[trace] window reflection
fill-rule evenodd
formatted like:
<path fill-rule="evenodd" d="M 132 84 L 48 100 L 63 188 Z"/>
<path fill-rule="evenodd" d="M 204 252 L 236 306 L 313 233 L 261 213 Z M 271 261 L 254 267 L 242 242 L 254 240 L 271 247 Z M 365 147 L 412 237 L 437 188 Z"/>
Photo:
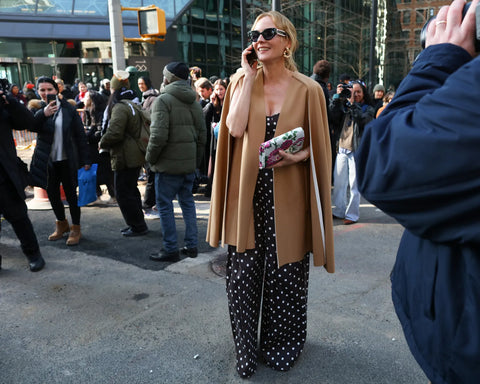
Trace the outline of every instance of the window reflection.
<path fill-rule="evenodd" d="M 36 14 L 66 16 L 95 16 L 108 17 L 108 0 L 0 0 L 0 13 L 20 13 L 25 14 L 27 13 Z M 188 4 L 189 0 L 122 0 L 121 3 L 123 7 L 141 7 L 153 4 L 164 10 L 167 18 L 172 19 Z M 133 11 L 126 11 L 121 14 L 127 18 L 136 18 L 136 13 Z"/>
<path fill-rule="evenodd" d="M 84 0 L 80 1 L 76 0 L 75 3 L 74 15 L 99 16 L 108 16 L 108 0 Z M 123 0 L 122 3 L 123 5 Z"/>
<path fill-rule="evenodd" d="M 37 7 L 37 13 L 47 14 L 62 15 L 72 15 L 73 5 L 72 0 L 38 0 Z"/>
<path fill-rule="evenodd" d="M 2 0 L 0 3 L 0 12 L 11 13 L 34 13 L 36 8 L 36 1 L 22 0 Z"/>

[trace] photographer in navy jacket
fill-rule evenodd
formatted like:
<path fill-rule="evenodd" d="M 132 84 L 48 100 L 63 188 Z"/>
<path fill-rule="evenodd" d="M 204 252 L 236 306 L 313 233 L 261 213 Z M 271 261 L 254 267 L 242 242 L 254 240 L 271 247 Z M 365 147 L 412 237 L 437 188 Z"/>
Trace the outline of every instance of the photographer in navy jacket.
<path fill-rule="evenodd" d="M 394 98 L 379 118 L 367 125 L 356 157 L 359 188 L 364 197 L 395 218 L 405 229 L 391 277 L 393 302 L 412 353 L 433 384 L 453 383 L 457 384 L 478 383 L 480 378 L 480 163 L 477 158 L 480 146 L 480 111 L 478 107 L 480 91 L 480 58 L 476 56 L 474 44 L 475 12 L 478 0 L 473 1 L 462 22 L 463 0 L 456 0 L 448 7 L 443 7 L 427 29 L 426 48 L 419 56 L 410 73 L 400 85 Z"/>

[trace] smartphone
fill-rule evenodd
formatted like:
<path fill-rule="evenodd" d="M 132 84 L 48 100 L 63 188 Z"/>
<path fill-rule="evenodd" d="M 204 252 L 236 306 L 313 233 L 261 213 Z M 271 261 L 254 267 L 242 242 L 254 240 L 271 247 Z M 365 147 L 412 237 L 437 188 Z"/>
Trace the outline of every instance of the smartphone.
<path fill-rule="evenodd" d="M 48 94 L 47 97 L 47 104 L 49 104 L 53 101 L 57 99 L 55 98 L 58 97 L 54 94 Z"/>
<path fill-rule="evenodd" d="M 253 46 L 251 51 L 247 56 L 247 60 L 250 66 L 253 66 L 254 63 L 257 59 L 258 58 L 256 53 L 254 49 L 253 50 Z"/>

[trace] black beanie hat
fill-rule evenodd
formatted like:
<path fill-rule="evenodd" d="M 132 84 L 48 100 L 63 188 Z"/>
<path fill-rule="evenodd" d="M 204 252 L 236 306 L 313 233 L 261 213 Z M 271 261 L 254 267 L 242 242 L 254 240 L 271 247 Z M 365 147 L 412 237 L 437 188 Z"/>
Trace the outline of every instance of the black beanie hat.
<path fill-rule="evenodd" d="M 188 80 L 189 74 L 189 68 L 185 63 L 181 62 L 171 62 L 165 67 L 167 71 L 171 73 L 180 79 L 187 80 Z"/>
<path fill-rule="evenodd" d="M 39 88 L 39 84 L 44 83 L 48 83 L 52 84 L 57 92 L 59 91 L 57 83 L 51 78 L 49 77 L 43 76 L 39 78 L 38 79 L 36 85 L 37 90 Z"/>

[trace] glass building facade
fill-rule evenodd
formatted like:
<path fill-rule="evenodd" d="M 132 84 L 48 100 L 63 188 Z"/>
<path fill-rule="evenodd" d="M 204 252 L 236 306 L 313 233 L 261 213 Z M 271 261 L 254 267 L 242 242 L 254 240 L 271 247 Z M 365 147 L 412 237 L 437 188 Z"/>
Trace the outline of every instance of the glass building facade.
<path fill-rule="evenodd" d="M 41 75 L 52 75 L 61 77 L 67 82 L 72 82 L 77 77 L 94 83 L 112 75 L 110 36 L 107 0 L 0 0 L 0 77 L 8 77 L 16 83 L 32 80 Z M 153 44 L 143 43 L 125 43 L 126 65 L 137 66 L 140 70 L 149 72 L 157 88 L 161 79 L 161 69 L 167 61 L 178 60 L 201 67 L 205 75 L 226 77 L 235 72 L 239 65 L 242 47 L 242 12 L 246 16 L 243 25 L 249 29 L 258 13 L 272 9 L 271 1 L 244 0 L 242 9 L 240 0 L 153 0 L 121 0 L 123 7 L 139 7 L 154 4 L 166 11 L 167 25 L 166 41 Z M 301 72 L 310 75 L 315 62 L 324 58 L 332 63 L 331 81 L 335 83 L 341 73 L 348 73 L 353 78 L 368 79 L 370 72 L 369 52 L 371 41 L 371 0 L 283 0 L 281 4 L 282 11 L 296 26 L 300 46 L 295 58 Z M 378 0 L 378 11 L 374 66 L 377 82 L 396 86 L 409 70 L 403 34 L 395 0 Z M 129 37 L 138 37 L 136 14 L 132 11 L 126 11 L 122 13 L 124 36 Z"/>
<path fill-rule="evenodd" d="M 315 1 L 283 0 L 281 4 L 282 11 L 295 25 L 300 46 L 295 57 L 299 70 L 306 75 L 310 74 L 316 61 L 326 59 L 332 63 L 332 72 L 331 79 L 334 83 L 340 74 L 347 73 L 353 78 L 369 79 L 370 70 L 369 55 L 371 40 L 371 0 L 321 0 Z M 175 23 L 178 28 L 178 51 L 180 59 L 202 68 L 207 75 L 227 76 L 236 70 L 240 64 L 242 27 L 241 18 L 240 1 L 222 0 L 195 0 Z M 375 38 L 375 82 L 381 82 L 396 87 L 409 70 L 405 47 L 405 37 L 402 33 L 400 21 L 395 0 L 378 0 L 377 31 Z M 245 8 L 246 28 L 250 28 L 258 14 L 271 9 L 271 1 L 245 0 Z"/>

